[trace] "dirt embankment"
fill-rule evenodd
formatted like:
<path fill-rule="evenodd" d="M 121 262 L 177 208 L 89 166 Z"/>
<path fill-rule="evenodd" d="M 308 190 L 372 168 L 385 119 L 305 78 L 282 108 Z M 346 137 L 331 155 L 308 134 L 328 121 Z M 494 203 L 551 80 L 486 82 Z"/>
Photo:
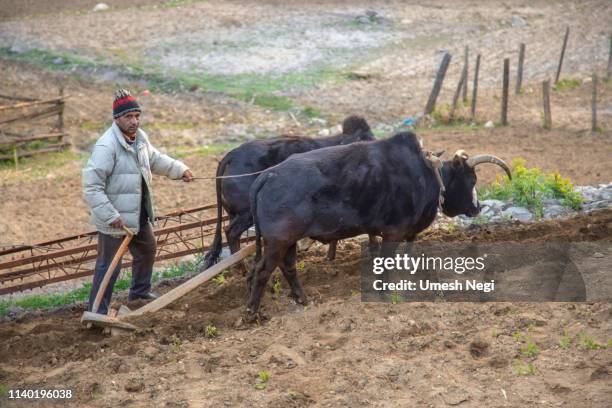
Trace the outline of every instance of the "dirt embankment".
<path fill-rule="evenodd" d="M 127 337 L 109 338 L 96 331 L 83 328 L 79 325 L 80 307 L 4 323 L 0 327 L 0 379 L 11 388 L 68 388 L 74 391 L 73 406 L 272 406 L 469 406 L 605 406 L 612 391 L 612 354 L 608 342 L 612 335 L 612 309 L 608 303 L 414 303 L 386 304 L 361 302 L 359 294 L 358 248 L 354 242 L 346 242 L 338 249 L 338 259 L 331 264 L 323 260 L 323 247 L 301 254 L 299 276 L 312 303 L 306 308 L 295 304 L 284 295 L 289 292 L 283 280 L 281 294 L 265 293 L 263 307 L 270 321 L 241 330 L 233 327 L 244 306 L 244 278 L 234 272 L 222 286 L 210 282 L 157 314 L 136 320 L 141 330 Z M 423 241 L 494 242 L 523 241 L 527 244 L 559 240 L 607 248 L 606 259 L 610 257 L 612 213 L 606 210 L 573 219 L 528 225 L 491 228 L 470 232 L 432 232 L 423 237 Z M 572 260 L 579 265 L 606 261 L 586 251 Z M 269 371 L 270 378 L 263 390 L 254 389 L 259 371 Z M 205 338 L 206 326 L 215 326 L 221 334 L 214 338 Z M 21 406 L 14 400 L 6 406 Z M 590 268 L 606 268 L 591 264 Z"/>

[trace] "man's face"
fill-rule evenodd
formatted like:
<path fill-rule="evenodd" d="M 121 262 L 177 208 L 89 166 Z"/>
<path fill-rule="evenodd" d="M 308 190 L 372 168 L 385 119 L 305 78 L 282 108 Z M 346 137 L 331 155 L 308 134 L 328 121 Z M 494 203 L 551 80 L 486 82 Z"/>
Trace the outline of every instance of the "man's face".
<path fill-rule="evenodd" d="M 138 129 L 140 120 L 140 112 L 136 111 L 132 111 L 125 114 L 115 119 L 115 121 L 122 132 L 130 136 L 134 135 Z"/>

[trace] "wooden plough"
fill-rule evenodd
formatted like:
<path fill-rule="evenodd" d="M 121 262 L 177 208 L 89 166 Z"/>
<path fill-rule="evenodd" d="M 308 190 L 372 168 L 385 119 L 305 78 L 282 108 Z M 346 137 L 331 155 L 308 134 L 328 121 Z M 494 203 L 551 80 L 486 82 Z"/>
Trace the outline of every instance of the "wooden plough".
<path fill-rule="evenodd" d="M 127 331 L 140 329 L 133 324 L 126 322 L 125 319 L 142 315 L 146 313 L 153 313 L 167 306 L 192 291 L 196 288 L 220 273 L 225 269 L 239 262 L 251 254 L 255 251 L 255 244 L 250 244 L 229 257 L 221 261 L 156 299 L 145 305 L 133 311 L 122 305 L 117 312 L 113 312 L 106 315 L 85 311 L 80 321 L 85 324 L 101 326 L 110 328 L 113 335 L 125 333 Z"/>

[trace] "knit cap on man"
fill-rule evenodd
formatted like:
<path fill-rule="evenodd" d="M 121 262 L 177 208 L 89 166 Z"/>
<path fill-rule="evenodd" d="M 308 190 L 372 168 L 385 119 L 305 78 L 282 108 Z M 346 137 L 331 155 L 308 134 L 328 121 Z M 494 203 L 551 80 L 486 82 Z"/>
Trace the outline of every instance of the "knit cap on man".
<path fill-rule="evenodd" d="M 113 117 L 117 118 L 127 113 L 132 111 L 136 111 L 141 112 L 140 106 L 136 100 L 131 94 L 129 90 L 124 89 L 120 89 L 115 92 L 114 96 L 113 109 Z"/>

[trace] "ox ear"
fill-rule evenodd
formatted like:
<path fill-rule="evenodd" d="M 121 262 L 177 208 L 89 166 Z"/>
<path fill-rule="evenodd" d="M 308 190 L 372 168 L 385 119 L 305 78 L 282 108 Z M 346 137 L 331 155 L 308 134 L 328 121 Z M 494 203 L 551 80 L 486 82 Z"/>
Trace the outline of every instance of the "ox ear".
<path fill-rule="evenodd" d="M 434 152 L 432 154 L 437 157 L 439 158 L 440 157 L 444 154 L 445 150 L 442 150 Z"/>

